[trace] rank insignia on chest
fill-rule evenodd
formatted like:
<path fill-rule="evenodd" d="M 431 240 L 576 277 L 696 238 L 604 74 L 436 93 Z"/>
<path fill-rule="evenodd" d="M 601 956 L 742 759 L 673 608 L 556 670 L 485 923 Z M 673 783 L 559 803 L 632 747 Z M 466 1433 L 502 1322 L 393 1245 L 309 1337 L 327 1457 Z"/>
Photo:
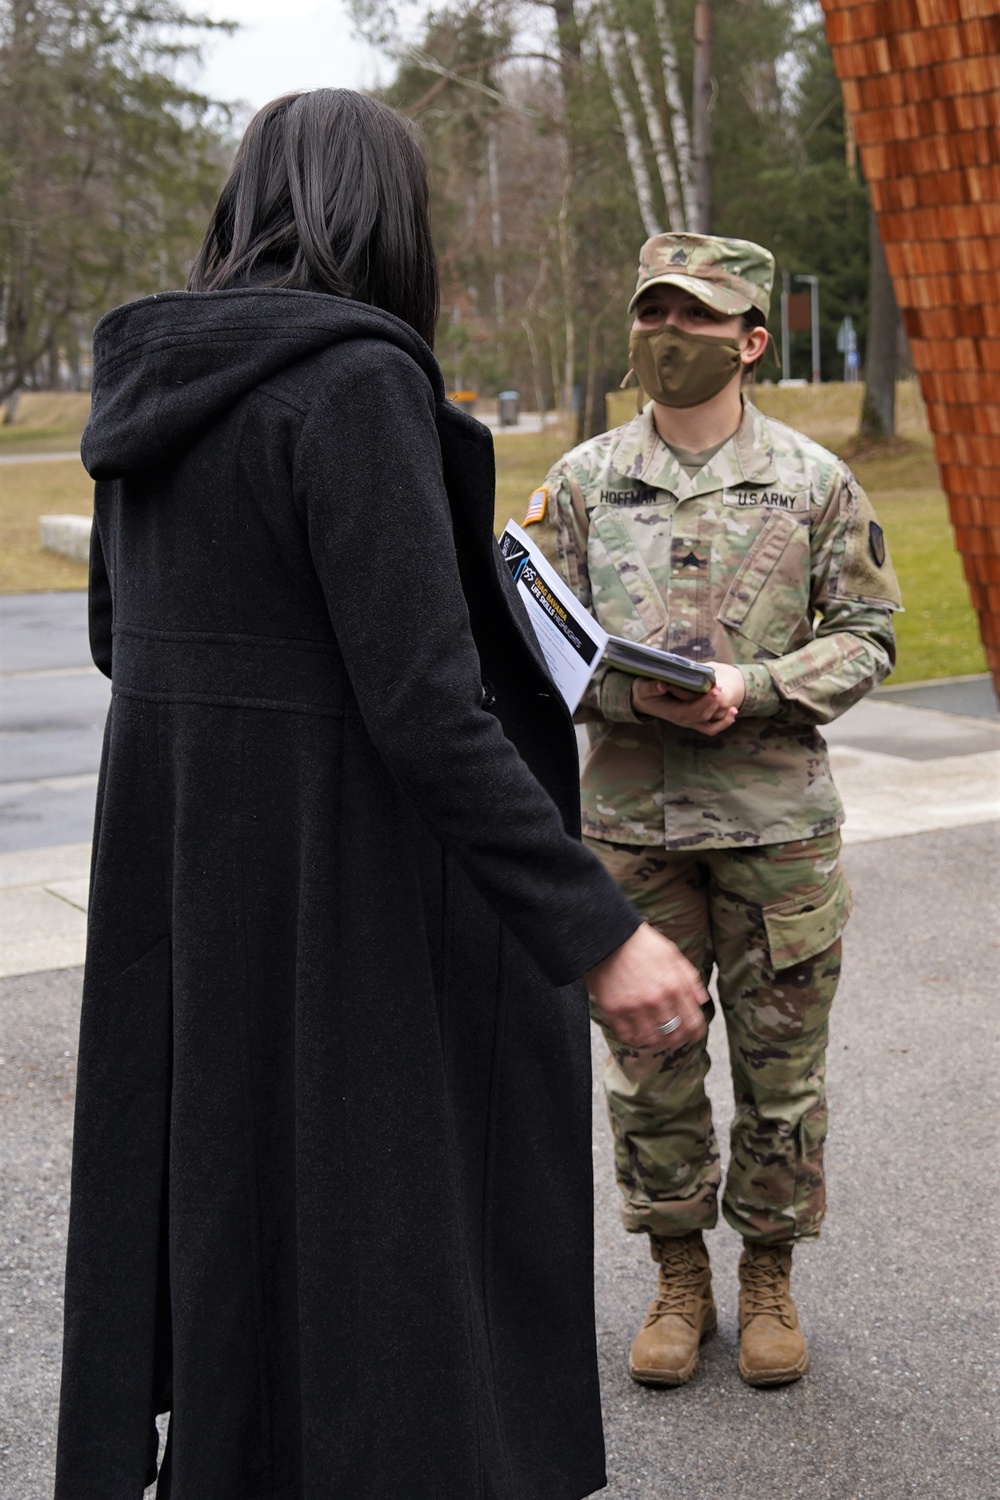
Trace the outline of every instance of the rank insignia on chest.
<path fill-rule="evenodd" d="M 543 486 L 534 490 L 529 498 L 527 510 L 523 524 L 527 525 L 540 522 L 544 520 L 546 513 L 549 495 L 547 487 Z"/>
<path fill-rule="evenodd" d="M 742 508 L 754 508 L 761 506 L 789 511 L 804 511 L 809 509 L 809 491 L 792 492 L 762 487 L 723 489 L 723 502 L 727 505 Z"/>
<path fill-rule="evenodd" d="M 870 521 L 869 526 L 869 542 L 871 554 L 877 566 L 881 568 L 885 562 L 886 554 L 884 535 L 882 528 L 874 521 Z"/>

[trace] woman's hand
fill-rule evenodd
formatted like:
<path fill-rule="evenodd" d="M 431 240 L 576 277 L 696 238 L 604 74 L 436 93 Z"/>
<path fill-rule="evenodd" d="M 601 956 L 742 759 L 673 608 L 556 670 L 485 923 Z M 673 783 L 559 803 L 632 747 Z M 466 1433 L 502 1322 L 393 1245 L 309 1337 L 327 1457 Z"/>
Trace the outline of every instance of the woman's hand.
<path fill-rule="evenodd" d="M 620 946 L 585 976 L 590 993 L 618 1041 L 628 1046 L 672 1051 L 703 1034 L 706 1026 L 701 1007 L 708 999 L 697 971 L 677 947 L 646 923 L 642 925 Z M 678 1017 L 681 1023 L 666 1035 L 659 1028 Z"/>
<path fill-rule="evenodd" d="M 745 695 L 746 683 L 740 668 L 725 663 L 709 662 L 716 675 L 716 685 L 707 693 L 699 695 L 655 680 L 636 677 L 632 685 L 632 706 L 636 712 L 663 719 L 678 726 L 693 729 L 710 736 L 718 734 L 734 722 Z"/>

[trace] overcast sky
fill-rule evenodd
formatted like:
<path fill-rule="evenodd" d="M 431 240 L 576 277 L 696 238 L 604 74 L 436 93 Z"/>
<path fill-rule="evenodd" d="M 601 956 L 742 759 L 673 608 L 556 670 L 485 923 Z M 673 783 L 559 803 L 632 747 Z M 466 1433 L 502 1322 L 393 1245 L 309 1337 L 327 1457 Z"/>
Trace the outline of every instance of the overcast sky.
<path fill-rule="evenodd" d="M 354 38 L 345 0 L 206 0 L 190 9 L 241 23 L 241 31 L 230 37 L 223 36 L 209 42 L 206 51 L 206 67 L 197 80 L 197 87 L 213 97 L 228 101 L 244 100 L 254 108 L 292 89 L 323 86 L 364 88 L 390 75 L 389 65 L 364 43 Z"/>

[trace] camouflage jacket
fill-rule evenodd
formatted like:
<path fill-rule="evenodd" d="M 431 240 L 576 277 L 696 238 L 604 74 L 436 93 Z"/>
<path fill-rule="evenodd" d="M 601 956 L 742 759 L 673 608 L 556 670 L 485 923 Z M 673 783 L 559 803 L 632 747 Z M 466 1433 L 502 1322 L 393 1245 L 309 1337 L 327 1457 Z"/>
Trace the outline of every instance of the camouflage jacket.
<path fill-rule="evenodd" d="M 790 841 L 818 836 L 843 821 L 819 725 L 840 715 L 887 675 L 895 661 L 891 611 L 900 606 L 898 585 L 870 502 L 844 463 L 815 443 L 745 402 L 740 429 L 691 479 L 653 426 L 651 404 L 631 421 L 572 450 L 557 463 L 529 507 L 530 534 L 607 631 L 702 659 L 736 663 L 746 677 L 746 697 L 734 725 L 713 738 L 634 714 L 629 675 L 600 667 L 576 715 L 587 724 L 590 744 L 582 775 L 583 831 L 596 838 L 631 844 L 708 848 Z"/>

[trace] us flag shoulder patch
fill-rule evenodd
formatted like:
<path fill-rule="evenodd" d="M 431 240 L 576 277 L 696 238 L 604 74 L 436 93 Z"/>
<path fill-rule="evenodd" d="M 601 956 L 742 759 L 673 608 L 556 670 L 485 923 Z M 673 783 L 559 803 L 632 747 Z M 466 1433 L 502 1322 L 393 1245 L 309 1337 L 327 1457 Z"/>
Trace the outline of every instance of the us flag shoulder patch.
<path fill-rule="evenodd" d="M 533 491 L 529 498 L 527 510 L 523 524 L 527 525 L 544 520 L 549 496 L 547 487 L 543 486 Z"/>

